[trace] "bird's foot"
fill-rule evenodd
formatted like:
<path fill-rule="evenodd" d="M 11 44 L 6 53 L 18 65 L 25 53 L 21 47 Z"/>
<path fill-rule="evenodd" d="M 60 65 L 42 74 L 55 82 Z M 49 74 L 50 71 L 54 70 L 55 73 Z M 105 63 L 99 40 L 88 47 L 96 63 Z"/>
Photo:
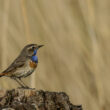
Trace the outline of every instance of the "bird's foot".
<path fill-rule="evenodd" d="M 34 89 L 36 88 L 31 88 L 27 86 L 22 86 L 17 88 L 22 89 Z"/>

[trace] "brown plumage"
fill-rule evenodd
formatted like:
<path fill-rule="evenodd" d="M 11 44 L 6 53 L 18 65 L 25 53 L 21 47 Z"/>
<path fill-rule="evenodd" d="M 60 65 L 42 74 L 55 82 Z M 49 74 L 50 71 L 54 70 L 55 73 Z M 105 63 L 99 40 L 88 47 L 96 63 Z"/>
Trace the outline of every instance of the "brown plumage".
<path fill-rule="evenodd" d="M 27 86 L 22 82 L 21 78 L 26 77 L 33 73 L 33 72 L 36 68 L 38 63 L 38 59 L 36 55 L 37 54 L 37 50 L 44 45 L 30 44 L 28 45 L 26 45 L 22 50 L 20 54 L 13 62 L 8 68 L 1 73 L 0 72 L 0 77 L 4 76 L 9 77 L 17 81 L 20 85 L 20 86 L 25 87 L 29 87 Z"/>

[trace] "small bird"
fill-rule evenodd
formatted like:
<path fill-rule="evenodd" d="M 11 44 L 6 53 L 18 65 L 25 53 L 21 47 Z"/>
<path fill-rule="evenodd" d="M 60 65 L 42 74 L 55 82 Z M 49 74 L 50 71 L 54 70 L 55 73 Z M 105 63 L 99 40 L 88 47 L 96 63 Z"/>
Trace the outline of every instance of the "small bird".
<path fill-rule="evenodd" d="M 38 59 L 37 52 L 39 48 L 43 46 L 44 45 L 30 44 L 28 45 L 27 45 L 24 47 L 19 55 L 8 68 L 1 73 L 0 72 L 0 77 L 4 76 L 9 77 L 15 80 L 21 87 L 25 88 L 29 88 L 28 86 L 24 84 L 24 82 L 20 79 L 23 78 L 24 78 L 32 74 L 36 68 L 38 64 Z"/>

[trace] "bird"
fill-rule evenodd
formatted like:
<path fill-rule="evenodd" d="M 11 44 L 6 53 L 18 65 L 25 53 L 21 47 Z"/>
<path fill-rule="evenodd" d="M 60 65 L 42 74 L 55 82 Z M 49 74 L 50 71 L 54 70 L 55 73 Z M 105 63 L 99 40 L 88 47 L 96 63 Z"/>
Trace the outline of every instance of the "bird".
<path fill-rule="evenodd" d="M 38 58 L 37 53 L 40 47 L 41 49 L 41 47 L 45 45 L 31 44 L 29 44 L 27 45 L 23 48 L 18 56 L 7 69 L 0 73 L 0 77 L 7 76 L 5 77 L 10 77 L 10 78 L 15 80 L 20 86 L 20 87 L 25 88 L 29 88 L 22 80 L 22 78 L 28 77 L 30 75 L 34 72 L 37 67 L 38 63 Z"/>

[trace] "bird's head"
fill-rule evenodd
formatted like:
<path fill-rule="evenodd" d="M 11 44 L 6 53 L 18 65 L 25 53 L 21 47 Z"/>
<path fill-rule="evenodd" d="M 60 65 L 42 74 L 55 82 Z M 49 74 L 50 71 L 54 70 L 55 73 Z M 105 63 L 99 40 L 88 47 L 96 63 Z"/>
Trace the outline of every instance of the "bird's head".
<path fill-rule="evenodd" d="M 22 51 L 21 54 L 28 57 L 35 56 L 36 55 L 39 48 L 43 46 L 44 45 L 31 44 L 29 44 L 25 46 Z"/>

